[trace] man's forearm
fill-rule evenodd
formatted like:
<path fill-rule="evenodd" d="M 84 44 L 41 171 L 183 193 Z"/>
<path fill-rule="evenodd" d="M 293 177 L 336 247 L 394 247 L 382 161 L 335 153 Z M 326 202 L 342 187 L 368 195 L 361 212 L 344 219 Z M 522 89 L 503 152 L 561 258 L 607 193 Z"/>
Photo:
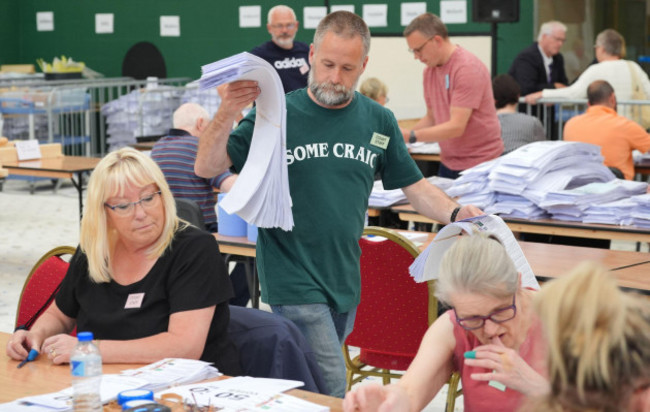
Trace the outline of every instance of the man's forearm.
<path fill-rule="evenodd" d="M 410 186 L 403 188 L 403 190 L 414 209 L 420 214 L 429 218 L 445 224 L 449 223 L 452 212 L 459 205 L 441 190 L 424 179 L 421 180 Z"/>
<path fill-rule="evenodd" d="M 207 178 L 213 177 L 223 172 L 232 165 L 227 153 L 227 143 L 232 127 L 234 119 L 218 111 L 208 125 L 199 138 L 199 146 L 195 166 L 195 173 L 199 176 Z"/>

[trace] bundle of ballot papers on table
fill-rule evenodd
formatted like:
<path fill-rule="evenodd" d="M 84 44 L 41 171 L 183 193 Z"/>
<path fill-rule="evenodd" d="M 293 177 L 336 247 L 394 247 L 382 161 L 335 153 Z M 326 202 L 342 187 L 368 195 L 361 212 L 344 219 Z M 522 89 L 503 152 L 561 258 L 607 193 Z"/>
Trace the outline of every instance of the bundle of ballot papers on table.
<path fill-rule="evenodd" d="M 465 170 L 445 191 L 449 196 L 457 198 L 460 204 L 473 204 L 489 214 L 497 214 L 505 218 L 539 219 L 546 218 L 569 221 L 650 227 L 650 195 L 646 194 L 648 186 L 645 182 L 616 179 L 614 175 L 603 163 L 600 147 L 586 143 L 559 141 L 543 141 L 528 144 L 506 155 Z"/>
<path fill-rule="evenodd" d="M 201 90 L 238 80 L 256 80 L 261 91 L 256 101 L 255 114 L 255 125 L 248 157 L 235 183 L 220 205 L 227 212 L 231 214 L 235 213 L 248 222 L 262 228 L 278 227 L 289 231 L 293 226 L 292 204 L 290 195 L 286 154 L 286 104 L 284 90 L 279 76 L 274 68 L 267 61 L 245 52 L 202 66 L 202 75 L 199 81 Z"/>
<path fill-rule="evenodd" d="M 222 375 L 208 362 L 176 358 L 167 358 L 140 368 L 124 370 L 118 374 L 102 374 L 100 395 L 103 405 L 115 400 L 120 392 L 137 389 L 146 389 L 156 392 L 155 397 L 159 399 L 162 395 L 171 393 L 179 395 L 185 405 L 210 406 L 223 412 L 248 411 L 328 411 L 329 408 L 282 393 L 303 386 L 303 382 L 291 380 L 240 377 L 211 381 L 205 381 Z M 0 412 L 63 412 L 72 411 L 72 386 L 58 392 L 21 398 L 8 403 L 0 404 Z M 291 405 L 291 409 L 287 409 L 287 405 Z"/>

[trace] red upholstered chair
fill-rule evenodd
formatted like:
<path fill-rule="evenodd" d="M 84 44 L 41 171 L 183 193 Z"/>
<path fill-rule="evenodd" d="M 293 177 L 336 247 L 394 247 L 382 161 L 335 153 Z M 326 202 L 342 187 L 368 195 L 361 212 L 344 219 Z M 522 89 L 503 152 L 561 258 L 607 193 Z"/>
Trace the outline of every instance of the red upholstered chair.
<path fill-rule="evenodd" d="M 23 326 L 29 329 L 35 321 L 49 306 L 52 302 L 61 282 L 65 275 L 70 264 L 61 257 L 65 255 L 74 255 L 76 248 L 68 246 L 61 246 L 51 250 L 41 257 L 32 269 L 26 280 L 22 290 L 18 305 L 16 319 L 16 327 Z"/>
<path fill-rule="evenodd" d="M 382 241 L 376 241 L 361 237 L 359 242 L 361 247 L 361 300 L 357 310 L 354 328 L 343 346 L 343 351 L 347 369 L 347 391 L 354 384 L 370 376 L 382 377 L 383 384 L 389 384 L 391 378 L 399 378 L 403 375 L 392 371 L 405 371 L 415 357 L 422 339 L 429 326 L 437 318 L 437 300 L 433 294 L 434 282 L 416 283 L 407 270 L 420 252 L 412 242 L 393 230 L 377 227 L 367 227 L 363 234 L 386 238 Z M 450 383 L 448 402 L 453 403 L 457 395 L 458 375 L 454 374 Z M 352 360 L 348 346 L 360 347 L 360 354 Z"/>

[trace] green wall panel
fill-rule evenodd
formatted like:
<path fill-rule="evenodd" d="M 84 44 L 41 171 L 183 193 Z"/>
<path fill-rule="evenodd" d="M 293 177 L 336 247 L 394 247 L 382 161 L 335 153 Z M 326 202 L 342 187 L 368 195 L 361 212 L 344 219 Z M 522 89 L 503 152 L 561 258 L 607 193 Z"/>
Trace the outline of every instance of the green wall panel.
<path fill-rule="evenodd" d="M 19 2 L 15 0 L 0 0 L 0 64 L 14 64 L 21 63 L 19 56 L 20 44 L 20 37 L 18 20 L 19 12 Z"/>
<path fill-rule="evenodd" d="M 0 56 L 0 62 L 15 60 L 22 63 L 33 63 L 38 57 L 50 62 L 54 56 L 65 55 L 84 62 L 91 68 L 108 76 L 120 76 L 123 57 L 131 46 L 140 41 L 148 41 L 156 45 L 164 56 L 169 77 L 185 76 L 195 78 L 200 77 L 200 66 L 238 52 L 247 50 L 270 38 L 265 26 L 267 12 L 278 1 L 260 0 L 249 2 L 217 0 L 0 0 L 0 36 L 3 46 Z M 533 1 L 520 0 L 520 22 L 498 24 L 498 50 L 497 54 L 498 72 L 505 72 L 517 52 L 532 41 Z M 388 28 L 372 28 L 373 34 L 400 34 L 403 29 L 399 21 L 400 5 L 402 1 L 386 0 L 388 7 Z M 262 26 L 258 28 L 239 28 L 239 5 L 262 6 Z M 161 37 L 159 33 L 159 19 L 161 15 L 180 15 L 181 37 Z M 451 34 L 476 33 L 490 34 L 490 24 L 471 22 L 471 0 L 467 2 L 469 24 L 449 25 Z M 114 34 L 95 34 L 95 13 L 114 13 Z M 36 32 L 36 15 L 37 11 L 53 11 L 55 30 L 51 32 Z M 324 6 L 324 0 L 285 0 L 284 3 L 295 9 L 302 23 L 302 6 Z M 328 4 L 354 4 L 356 13 L 362 14 L 363 0 L 331 0 Z M 296 39 L 309 43 L 314 31 L 301 28 Z M 439 0 L 427 1 L 427 10 L 439 14 Z M 9 41 L 15 46 L 3 47 Z"/>

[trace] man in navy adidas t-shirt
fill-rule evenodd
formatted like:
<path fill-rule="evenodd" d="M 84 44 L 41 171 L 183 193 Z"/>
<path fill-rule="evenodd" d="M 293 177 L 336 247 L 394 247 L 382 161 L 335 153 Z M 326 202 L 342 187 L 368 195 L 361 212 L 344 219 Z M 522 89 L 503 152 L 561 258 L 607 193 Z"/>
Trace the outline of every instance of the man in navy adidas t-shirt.
<path fill-rule="evenodd" d="M 299 23 L 293 10 L 289 6 L 279 5 L 269 9 L 267 29 L 271 35 L 271 40 L 253 49 L 251 53 L 262 58 L 270 63 L 276 70 L 281 78 L 285 93 L 298 89 L 306 87 L 310 67 L 308 61 L 309 46 L 305 43 L 294 41 Z"/>

